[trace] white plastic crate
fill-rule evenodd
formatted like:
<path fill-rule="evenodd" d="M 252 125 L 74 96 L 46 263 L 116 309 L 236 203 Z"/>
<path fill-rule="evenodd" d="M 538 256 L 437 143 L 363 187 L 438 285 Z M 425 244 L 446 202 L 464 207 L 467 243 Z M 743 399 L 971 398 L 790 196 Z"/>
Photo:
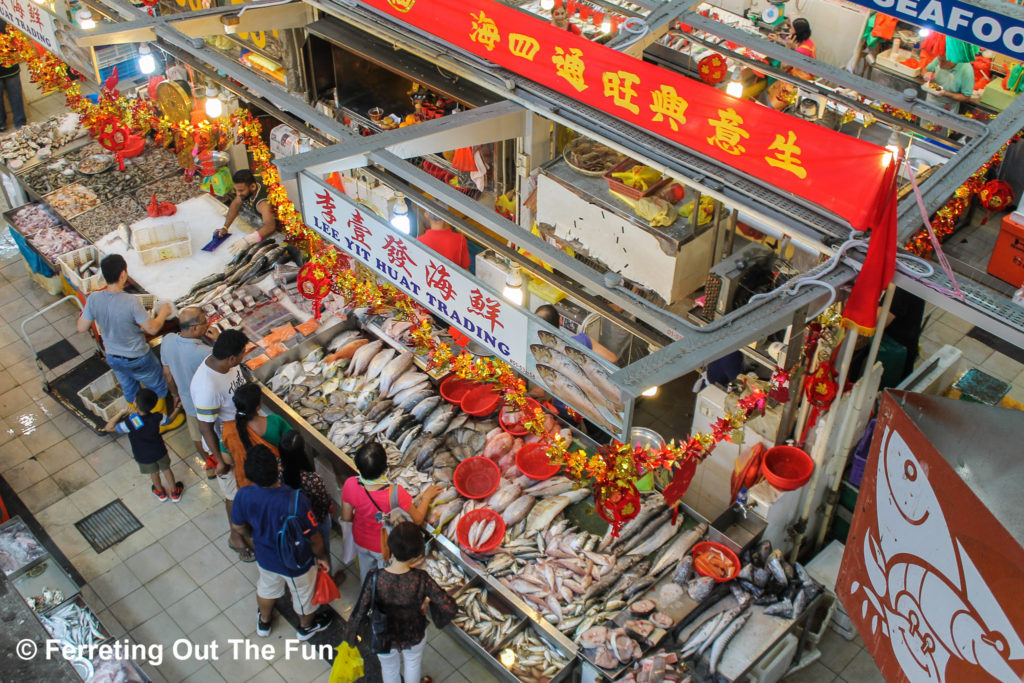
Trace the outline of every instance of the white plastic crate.
<path fill-rule="evenodd" d="M 181 221 L 167 223 L 132 229 L 132 246 L 139 252 L 141 259 L 145 265 L 150 265 L 166 260 L 190 256 L 192 252 L 190 232 L 186 223 Z"/>
<path fill-rule="evenodd" d="M 95 290 L 102 289 L 105 285 L 102 274 L 99 270 L 99 262 L 103 255 L 93 244 L 80 249 L 57 256 L 64 277 L 73 287 L 83 294 L 87 294 Z M 87 277 L 79 276 L 79 268 L 90 261 L 94 262 L 97 269 L 97 274 Z"/>
<path fill-rule="evenodd" d="M 78 392 L 79 399 L 95 414 L 108 421 L 127 408 L 128 404 L 114 375 L 113 371 L 108 371 Z M 116 395 L 114 399 L 99 402 L 102 397 Z"/>

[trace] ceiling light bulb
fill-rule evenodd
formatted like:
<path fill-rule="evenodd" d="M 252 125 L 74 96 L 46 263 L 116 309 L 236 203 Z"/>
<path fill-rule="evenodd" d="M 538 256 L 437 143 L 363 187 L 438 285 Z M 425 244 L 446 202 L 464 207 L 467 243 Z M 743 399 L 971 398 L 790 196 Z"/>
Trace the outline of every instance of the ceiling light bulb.
<path fill-rule="evenodd" d="M 156 62 L 151 49 L 148 45 L 144 44 L 139 49 L 139 68 L 140 72 L 146 75 L 152 74 L 156 68 Z"/>
<path fill-rule="evenodd" d="M 219 97 L 219 92 L 215 87 L 209 86 L 206 90 L 206 96 L 205 111 L 208 116 L 215 119 L 220 117 L 223 112 L 223 104 Z"/>
<path fill-rule="evenodd" d="M 931 30 L 926 28 L 921 28 L 918 32 L 919 37 L 923 38 L 928 36 L 931 34 Z"/>
<path fill-rule="evenodd" d="M 744 92 L 744 88 L 739 71 L 737 69 L 733 74 L 726 88 L 726 93 L 730 96 L 737 98 L 741 98 Z"/>
<path fill-rule="evenodd" d="M 504 288 L 502 294 L 505 299 L 517 306 L 522 306 L 524 297 L 523 286 L 523 279 L 520 266 L 516 265 L 512 265 L 507 276 Z"/>
<path fill-rule="evenodd" d="M 394 195 L 394 202 L 390 224 L 397 230 L 407 235 L 411 235 L 411 225 L 409 217 L 409 208 L 403 192 L 396 192 Z"/>
<path fill-rule="evenodd" d="M 601 31 L 605 33 L 610 33 L 612 29 L 612 23 L 610 19 L 606 18 L 601 24 Z"/>
<path fill-rule="evenodd" d="M 649 398 L 654 397 L 658 394 L 659 388 L 658 386 L 652 386 L 641 393 L 642 396 Z"/>
<path fill-rule="evenodd" d="M 541 0 L 540 5 L 541 9 L 545 11 L 550 11 L 554 8 L 555 4 L 555 0 Z"/>
<path fill-rule="evenodd" d="M 79 26 L 84 30 L 90 30 L 96 28 L 96 23 L 90 10 L 81 10 L 76 15 Z"/>

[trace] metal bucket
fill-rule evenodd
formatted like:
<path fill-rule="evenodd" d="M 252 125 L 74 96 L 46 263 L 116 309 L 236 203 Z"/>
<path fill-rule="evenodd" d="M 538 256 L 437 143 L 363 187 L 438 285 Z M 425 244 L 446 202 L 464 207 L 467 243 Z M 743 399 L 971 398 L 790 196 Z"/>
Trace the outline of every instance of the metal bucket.
<path fill-rule="evenodd" d="M 658 449 L 662 448 L 665 442 L 663 437 L 655 431 L 648 428 L 640 427 L 632 427 L 629 433 L 629 443 L 634 446 L 638 445 L 645 448 Z"/>

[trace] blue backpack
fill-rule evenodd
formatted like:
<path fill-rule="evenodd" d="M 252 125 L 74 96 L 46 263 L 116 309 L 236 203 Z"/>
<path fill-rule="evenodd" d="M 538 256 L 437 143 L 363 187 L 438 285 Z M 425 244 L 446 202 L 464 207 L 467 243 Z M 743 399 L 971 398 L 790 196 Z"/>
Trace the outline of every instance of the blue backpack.
<path fill-rule="evenodd" d="M 286 569 L 294 571 L 299 571 L 309 567 L 313 559 L 313 554 L 311 544 L 305 533 L 299 514 L 298 506 L 300 491 L 296 491 L 292 513 L 285 517 L 281 527 L 277 534 L 277 547 L 279 558 Z"/>

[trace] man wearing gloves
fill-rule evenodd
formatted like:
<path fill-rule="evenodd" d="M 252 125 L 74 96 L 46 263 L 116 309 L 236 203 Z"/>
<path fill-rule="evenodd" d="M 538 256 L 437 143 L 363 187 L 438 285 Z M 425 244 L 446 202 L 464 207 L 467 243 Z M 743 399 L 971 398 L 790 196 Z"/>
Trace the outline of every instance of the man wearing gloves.
<path fill-rule="evenodd" d="M 229 206 L 223 227 L 214 233 L 214 237 L 221 237 L 227 234 L 231 225 L 239 215 L 253 226 L 258 226 L 255 231 L 231 243 L 230 248 L 232 252 L 238 252 L 268 237 L 278 229 L 277 218 L 268 200 L 268 188 L 256 178 L 250 169 L 241 169 L 233 174 L 232 179 L 235 186 L 236 196 Z"/>

